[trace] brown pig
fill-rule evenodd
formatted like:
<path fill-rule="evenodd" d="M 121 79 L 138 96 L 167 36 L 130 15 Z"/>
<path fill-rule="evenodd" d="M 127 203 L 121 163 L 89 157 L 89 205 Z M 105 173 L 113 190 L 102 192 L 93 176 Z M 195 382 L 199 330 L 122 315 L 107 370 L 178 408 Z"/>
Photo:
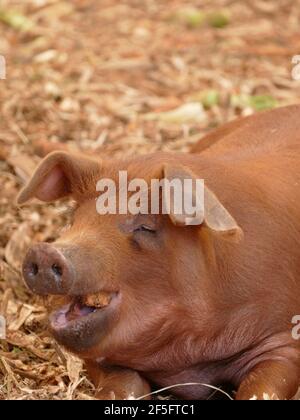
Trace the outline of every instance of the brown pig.
<path fill-rule="evenodd" d="M 160 153 L 120 160 L 95 158 L 58 151 L 46 157 L 18 198 L 19 205 L 33 198 L 48 202 L 70 196 L 77 202 L 72 225 L 56 243 L 35 245 L 29 251 L 23 266 L 24 278 L 31 290 L 39 295 L 63 297 L 64 304 L 50 315 L 50 330 L 57 341 L 67 349 L 83 358 L 97 387 L 99 399 L 121 399 L 142 397 L 150 392 L 149 383 L 162 387 L 186 383 L 199 383 L 199 385 L 174 387 L 174 394 L 185 399 L 204 399 L 212 393 L 211 387 L 230 383 L 237 390 L 236 399 L 290 399 L 296 394 L 300 380 L 300 343 L 292 333 L 294 317 L 300 314 L 300 106 L 293 106 L 257 115 L 231 123 L 203 139 L 191 154 Z M 96 210 L 96 183 L 105 177 L 118 182 L 118 172 L 127 170 L 129 179 L 142 178 L 148 182 L 152 179 L 205 179 L 204 219 L 199 225 L 187 226 L 182 222 L 184 216 L 171 211 L 169 215 L 117 214 L 99 215 Z"/>

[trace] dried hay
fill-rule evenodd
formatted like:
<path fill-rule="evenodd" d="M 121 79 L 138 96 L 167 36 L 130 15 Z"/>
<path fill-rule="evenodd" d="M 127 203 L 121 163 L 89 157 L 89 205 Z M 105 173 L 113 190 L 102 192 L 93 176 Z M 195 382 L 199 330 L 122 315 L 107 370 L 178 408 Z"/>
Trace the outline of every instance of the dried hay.
<path fill-rule="evenodd" d="M 0 80 L 0 276 L 0 312 L 7 317 L 8 331 L 7 340 L 0 341 L 0 399 L 93 399 L 94 389 L 85 374 L 81 362 L 60 349 L 46 333 L 46 320 L 42 302 L 24 288 L 20 275 L 21 260 L 28 245 L 34 241 L 56 239 L 65 220 L 59 216 L 63 204 L 46 206 L 36 205 L 19 210 L 14 203 L 17 192 L 29 176 L 38 161 L 33 150 L 40 140 L 60 141 L 81 149 L 121 156 L 158 150 L 186 150 L 212 128 L 241 115 L 248 115 L 258 109 L 299 102 L 300 83 L 291 79 L 291 57 L 300 52 L 299 22 L 300 18 L 300 0 L 278 0 L 274 2 L 259 0 L 244 1 L 220 0 L 189 1 L 131 0 L 76 0 L 70 1 L 48 0 L 2 0 L 0 10 L 0 54 L 5 56 L 7 64 L 7 80 Z"/>

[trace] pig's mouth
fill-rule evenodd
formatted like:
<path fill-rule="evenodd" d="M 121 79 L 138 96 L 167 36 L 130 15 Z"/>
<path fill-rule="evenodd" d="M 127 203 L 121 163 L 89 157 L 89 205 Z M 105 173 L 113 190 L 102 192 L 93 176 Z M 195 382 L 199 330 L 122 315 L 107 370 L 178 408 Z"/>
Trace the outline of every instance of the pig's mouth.
<path fill-rule="evenodd" d="M 100 292 L 96 294 L 71 298 L 69 303 L 53 312 L 50 316 L 50 328 L 52 333 L 57 340 L 71 350 L 80 352 L 88 349 L 98 344 L 102 336 L 108 332 L 111 321 L 116 312 L 120 297 L 118 292 Z"/>
<path fill-rule="evenodd" d="M 60 329 L 65 327 L 74 322 L 83 318 L 85 318 L 99 311 L 105 310 L 110 304 L 116 293 L 101 292 L 94 295 L 82 296 L 76 297 L 70 300 L 68 304 L 54 312 L 50 318 L 52 327 Z"/>

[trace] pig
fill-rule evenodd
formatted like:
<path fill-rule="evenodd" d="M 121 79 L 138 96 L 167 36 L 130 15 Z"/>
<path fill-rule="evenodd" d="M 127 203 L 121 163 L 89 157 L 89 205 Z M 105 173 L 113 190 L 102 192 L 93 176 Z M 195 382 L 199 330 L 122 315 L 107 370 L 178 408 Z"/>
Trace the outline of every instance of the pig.
<path fill-rule="evenodd" d="M 300 343 L 292 334 L 294 316 L 300 314 L 300 106 L 289 106 L 237 120 L 217 130 L 200 141 L 190 153 L 158 153 L 121 159 L 104 158 L 60 151 L 53 152 L 45 158 L 18 197 L 20 206 L 34 198 L 46 203 L 68 197 L 76 202 L 72 224 L 55 243 L 39 243 L 30 248 L 23 264 L 24 281 L 34 293 L 57 301 L 49 318 L 49 328 L 54 338 L 69 351 L 82 358 L 95 385 L 98 399 L 149 398 L 152 384 L 159 388 L 175 386 L 171 393 L 182 399 L 207 399 L 215 388 L 229 383 L 234 389 L 235 400 L 292 399 L 298 390 L 300 375 Z M 183 214 L 129 214 L 99 215 L 96 210 L 97 182 L 103 178 L 116 180 L 120 170 L 128 172 L 129 179 L 142 178 L 148 182 L 152 179 L 205 179 L 204 217 L 200 225 L 188 226 L 183 223 Z"/>

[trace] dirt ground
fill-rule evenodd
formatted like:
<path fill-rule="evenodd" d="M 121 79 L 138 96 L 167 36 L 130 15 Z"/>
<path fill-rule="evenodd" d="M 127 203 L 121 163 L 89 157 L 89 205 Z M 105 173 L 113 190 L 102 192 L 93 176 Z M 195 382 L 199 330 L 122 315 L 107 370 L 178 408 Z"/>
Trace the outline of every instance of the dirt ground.
<path fill-rule="evenodd" d="M 69 143 L 71 147 L 119 156 L 161 150 L 186 150 L 211 129 L 240 115 L 246 115 L 277 106 L 299 102 L 300 82 L 292 79 L 292 57 L 300 53 L 300 0 L 251 1 L 217 0 L 76 0 L 70 1 L 48 0 L 2 0 L 0 7 L 0 54 L 6 58 L 6 79 L 0 81 L 0 313 L 7 318 L 7 339 L 0 341 L 0 399 L 94 399 L 94 388 L 86 377 L 81 363 L 58 347 L 46 333 L 46 318 L 42 303 L 24 288 L 20 275 L 20 265 L 28 245 L 35 241 L 55 239 L 64 223 L 64 203 L 46 206 L 36 204 L 20 209 L 15 206 L 15 197 L 39 160 L 35 153 L 37 143 L 42 140 Z"/>

